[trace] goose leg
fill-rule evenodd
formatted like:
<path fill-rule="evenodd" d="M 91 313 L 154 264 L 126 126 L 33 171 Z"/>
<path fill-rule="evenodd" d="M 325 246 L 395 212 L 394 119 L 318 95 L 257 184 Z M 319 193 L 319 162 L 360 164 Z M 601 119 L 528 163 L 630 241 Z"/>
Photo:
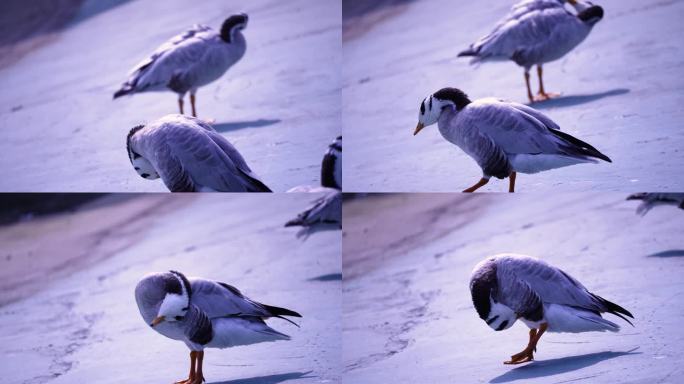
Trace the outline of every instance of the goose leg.
<path fill-rule="evenodd" d="M 528 98 L 530 103 L 532 103 L 536 100 L 535 99 L 532 94 L 529 82 L 529 79 L 530 77 L 528 69 L 525 69 L 524 75 L 526 84 Z"/>
<path fill-rule="evenodd" d="M 509 192 L 512 193 L 514 192 L 516 176 L 516 172 L 514 170 L 509 176 Z"/>
<path fill-rule="evenodd" d="M 178 103 L 180 111 L 181 116 L 183 113 L 183 97 L 181 96 L 179 96 Z"/>
<path fill-rule="evenodd" d="M 531 329 L 529 334 L 530 338 L 527 347 L 521 352 L 511 356 L 511 360 L 503 363 L 505 364 L 518 364 L 527 362 L 534 361 L 533 354 L 536 350 L 536 346 L 539 340 L 548 327 L 548 323 L 542 323 L 540 326 L 538 331 L 535 329 Z"/>
<path fill-rule="evenodd" d="M 199 353 L 198 351 L 197 369 L 195 377 L 191 384 L 202 384 L 205 380 L 202 369 L 203 365 L 203 363 L 204 351 L 200 351 Z"/>
<path fill-rule="evenodd" d="M 475 191 L 479 188 L 483 186 L 488 183 L 489 179 L 483 178 L 481 178 L 476 184 L 462 191 L 465 193 L 470 193 Z"/>
<path fill-rule="evenodd" d="M 535 101 L 542 101 L 550 99 L 559 96 L 559 94 L 555 93 L 546 93 L 544 89 L 543 82 L 543 74 L 542 65 L 538 64 L 540 65 L 537 65 L 537 70 L 539 82 L 539 91 L 536 97 L 535 96 Z"/>
<path fill-rule="evenodd" d="M 191 351 L 190 354 L 191 363 L 189 377 L 188 379 L 175 382 L 175 384 L 189 384 L 193 382 L 195 378 L 195 372 L 196 360 L 198 352 L 194 351 Z"/>
<path fill-rule="evenodd" d="M 196 98 L 194 93 L 191 93 L 190 96 L 190 100 L 191 104 L 192 112 L 193 117 L 197 117 L 195 102 Z"/>

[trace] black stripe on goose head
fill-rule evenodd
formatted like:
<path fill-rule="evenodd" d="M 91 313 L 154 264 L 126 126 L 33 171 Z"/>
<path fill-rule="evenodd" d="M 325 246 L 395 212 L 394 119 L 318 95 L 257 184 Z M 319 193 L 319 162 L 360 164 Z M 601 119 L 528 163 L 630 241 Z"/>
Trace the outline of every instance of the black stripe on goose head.
<path fill-rule="evenodd" d="M 588 8 L 579 13 L 578 13 L 577 17 L 584 22 L 593 21 L 594 23 L 599 21 L 603 18 L 604 14 L 603 8 L 595 5 Z"/>
<path fill-rule="evenodd" d="M 142 157 L 137 153 L 133 151 L 132 150 L 130 144 L 131 139 L 134 134 L 143 128 L 144 128 L 144 125 L 140 125 L 133 127 L 129 132 L 126 141 L 127 152 L 131 161 L 140 157 Z"/>
<path fill-rule="evenodd" d="M 496 273 L 496 268 L 495 263 L 491 262 L 484 265 L 480 271 L 479 275 L 471 283 L 471 292 L 473 304 L 481 319 L 486 320 L 491 310 L 491 306 L 490 297 L 495 293 L 498 288 Z"/>
<path fill-rule="evenodd" d="M 238 28 L 243 29 L 246 27 L 248 20 L 248 15 L 244 13 L 232 15 L 223 22 L 220 33 L 222 40 L 228 43 L 232 43 L 232 33 L 234 28 Z"/>
<path fill-rule="evenodd" d="M 176 277 L 170 274 L 164 274 L 162 278 L 164 286 L 164 291 L 171 294 L 182 295 L 182 288 L 181 284 Z"/>
<path fill-rule="evenodd" d="M 171 271 L 169 272 L 173 274 L 180 278 L 183 283 L 183 284 L 188 295 L 188 298 L 190 298 L 192 294 L 191 286 L 188 279 L 182 273 L 175 271 Z"/>
<path fill-rule="evenodd" d="M 433 94 L 434 97 L 440 100 L 452 102 L 455 106 L 457 111 L 459 111 L 472 102 L 465 93 L 459 89 L 455 88 L 443 88 Z"/>

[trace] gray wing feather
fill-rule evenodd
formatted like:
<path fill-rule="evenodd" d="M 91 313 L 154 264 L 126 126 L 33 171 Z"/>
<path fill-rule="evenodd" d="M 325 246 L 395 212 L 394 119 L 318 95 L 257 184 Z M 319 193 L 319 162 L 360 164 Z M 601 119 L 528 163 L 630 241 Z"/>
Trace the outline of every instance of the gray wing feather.
<path fill-rule="evenodd" d="M 314 202 L 312 206 L 305 211 L 299 214 L 298 217 L 286 223 L 286 226 L 291 226 L 298 225 L 306 227 L 321 223 L 341 223 L 342 219 L 342 193 L 338 190 L 330 189 L 332 190 Z"/>
<path fill-rule="evenodd" d="M 606 309 L 582 284 L 561 270 L 542 261 L 528 256 L 509 255 L 499 257 L 497 261 L 497 276 L 501 285 L 505 286 L 515 284 L 514 279 L 525 283 L 543 302 L 578 307 L 593 311 L 605 311 Z"/>
<path fill-rule="evenodd" d="M 559 146 L 560 140 L 548 130 L 558 126 L 538 112 L 530 114 L 528 108 L 523 108 L 518 104 L 512 104 L 493 99 L 482 99 L 471 104 L 457 115 L 459 127 L 467 127 L 471 130 L 489 137 L 507 154 L 565 154 Z"/>
<path fill-rule="evenodd" d="M 230 316 L 243 316 L 270 317 L 273 315 L 261 304 L 253 301 L 241 294 L 238 290 L 233 287 L 228 288 L 213 281 L 203 279 L 189 278 L 192 292 L 191 302 L 202 310 L 211 318 Z"/>
<path fill-rule="evenodd" d="M 124 84 L 125 89 L 127 85 L 135 92 L 167 86 L 172 83 L 175 88 L 190 88 L 190 84 L 183 84 L 183 76 L 191 70 L 205 55 L 211 48 L 206 39 L 212 30 L 208 26 L 197 25 L 191 29 L 172 38 L 163 44 L 148 58 L 142 61 L 132 69 L 129 79 Z"/>
<path fill-rule="evenodd" d="M 244 192 L 254 190 L 254 181 L 256 177 L 246 164 L 245 160 L 229 142 L 219 134 L 206 128 L 190 127 L 186 124 L 179 124 L 167 123 L 164 128 L 152 134 L 157 137 L 150 137 L 150 141 L 154 147 L 151 151 L 156 154 L 153 158 L 155 168 L 171 191 L 188 191 L 195 190 L 200 186 L 208 187 L 218 191 Z"/>
<path fill-rule="evenodd" d="M 257 191 L 265 191 L 270 192 L 270 190 L 263 182 L 249 167 L 243 157 L 232 144 L 217 132 L 214 131 L 208 134 L 212 139 L 223 151 L 226 156 L 232 161 L 236 168 L 240 171 L 242 180 L 245 183 L 250 186 L 250 190 Z"/>
<path fill-rule="evenodd" d="M 558 0 L 527 0 L 514 4 L 508 14 L 496 23 L 494 29 L 488 34 L 484 36 L 475 43 L 473 44 L 473 48 L 478 49 L 485 45 L 492 40 L 498 38 L 503 28 L 510 28 L 513 23 L 517 22 L 526 14 L 533 11 L 541 11 L 550 8 L 564 7 Z"/>
<path fill-rule="evenodd" d="M 521 104 L 513 102 L 509 102 L 508 105 L 522 112 L 535 118 L 547 128 L 550 129 L 561 130 L 559 125 L 553 121 L 547 116 L 540 112 L 526 105 Z"/>
<path fill-rule="evenodd" d="M 496 57 L 513 58 L 519 65 L 530 65 L 540 61 L 547 51 L 557 44 L 558 35 L 565 34 L 564 30 L 569 23 L 577 23 L 576 17 L 562 7 L 550 7 L 543 9 L 537 9 L 524 13 L 518 18 L 506 20 L 491 33 L 478 41 L 473 47 L 477 52 L 477 56 L 481 58 Z"/>

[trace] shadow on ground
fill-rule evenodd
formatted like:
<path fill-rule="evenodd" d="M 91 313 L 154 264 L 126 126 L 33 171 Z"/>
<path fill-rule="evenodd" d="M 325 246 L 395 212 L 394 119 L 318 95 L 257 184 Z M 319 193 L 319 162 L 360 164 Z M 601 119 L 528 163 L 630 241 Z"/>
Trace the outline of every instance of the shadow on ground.
<path fill-rule="evenodd" d="M 257 119 L 259 120 L 246 121 L 234 122 L 230 122 L 215 124 L 213 126 L 214 129 L 219 132 L 224 132 L 233 131 L 246 128 L 253 128 L 269 126 L 280 122 L 280 119 Z"/>
<path fill-rule="evenodd" d="M 340 273 L 330 273 L 332 274 L 328 274 L 308 279 L 308 281 L 319 281 L 323 282 L 334 281 L 341 281 L 342 279 L 342 274 Z"/>
<path fill-rule="evenodd" d="M 683 257 L 684 255 L 684 250 L 678 249 L 672 249 L 674 250 L 670 250 L 659 252 L 652 254 L 651 254 L 646 257 L 658 257 L 662 258 L 677 257 Z"/>
<path fill-rule="evenodd" d="M 621 88 L 611 90 L 598 93 L 581 95 L 573 95 L 563 96 L 540 102 L 537 102 L 529 105 L 537 109 L 553 108 L 560 107 L 566 107 L 578 105 L 595 101 L 603 98 L 621 95 L 631 92 L 629 89 Z"/>
<path fill-rule="evenodd" d="M 625 352 L 601 352 L 541 361 L 535 361 L 531 363 L 512 370 L 490 380 L 490 383 L 504 383 L 519 380 L 526 380 L 556 375 L 573 371 L 585 368 L 606 360 L 626 355 L 636 354 L 640 354 L 641 352 L 632 353 L 638 348 Z"/>
<path fill-rule="evenodd" d="M 280 374 L 248 378 L 232 380 L 220 382 L 215 382 L 210 384 L 275 384 L 284 382 L 289 380 L 309 378 L 314 378 L 317 376 L 308 376 L 312 371 L 307 372 L 295 372 Z"/>

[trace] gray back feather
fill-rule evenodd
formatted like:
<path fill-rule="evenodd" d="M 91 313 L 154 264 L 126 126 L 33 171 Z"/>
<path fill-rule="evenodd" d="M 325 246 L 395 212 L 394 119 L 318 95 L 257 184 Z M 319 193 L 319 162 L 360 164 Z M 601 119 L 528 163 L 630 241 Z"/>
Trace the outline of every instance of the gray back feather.
<path fill-rule="evenodd" d="M 460 147 L 478 162 L 483 169 L 487 169 L 487 165 L 496 160 L 501 162 L 499 150 L 507 154 L 556 154 L 571 155 L 562 149 L 560 144 L 566 144 L 560 139 L 551 133 L 549 129 L 559 129 L 558 125 L 541 113 L 530 108 L 516 103 L 510 103 L 491 98 L 474 101 L 459 112 L 453 111 L 443 113 L 439 121 L 439 130 L 446 139 Z M 507 169 L 505 163 L 501 163 L 498 168 Z"/>
<path fill-rule="evenodd" d="M 132 146 L 153 165 L 170 191 L 197 191 L 201 185 L 218 191 L 233 192 L 258 191 L 263 184 L 247 165 L 244 159 L 231 143 L 209 126 L 197 119 L 180 115 L 168 115 L 148 125 L 131 138 Z"/>
<path fill-rule="evenodd" d="M 605 311 L 606 309 L 580 282 L 561 270 L 548 264 L 541 260 L 527 256 L 517 255 L 499 255 L 496 260 L 498 281 L 502 291 L 515 302 L 508 302 L 513 308 L 520 305 L 519 301 L 529 300 L 531 295 L 535 294 L 545 303 L 557 304 L 577 307 L 593 311 Z"/>
<path fill-rule="evenodd" d="M 497 58 L 508 58 L 513 60 L 518 64 L 528 68 L 534 64 L 551 61 L 561 57 L 571 50 L 586 38 L 591 28 L 561 6 L 552 6 L 523 13 L 516 18 L 504 20 L 503 24 L 497 25 L 494 31 L 479 40 L 474 44 L 472 49 L 477 52 L 478 59 Z"/>
<path fill-rule="evenodd" d="M 196 278 L 189 278 L 192 291 L 191 303 L 196 306 L 204 312 L 211 318 L 235 316 L 241 316 L 270 317 L 273 315 L 269 311 L 264 308 L 262 304 L 253 301 L 243 295 L 240 291 L 229 285 L 223 285 L 214 281 Z"/>

